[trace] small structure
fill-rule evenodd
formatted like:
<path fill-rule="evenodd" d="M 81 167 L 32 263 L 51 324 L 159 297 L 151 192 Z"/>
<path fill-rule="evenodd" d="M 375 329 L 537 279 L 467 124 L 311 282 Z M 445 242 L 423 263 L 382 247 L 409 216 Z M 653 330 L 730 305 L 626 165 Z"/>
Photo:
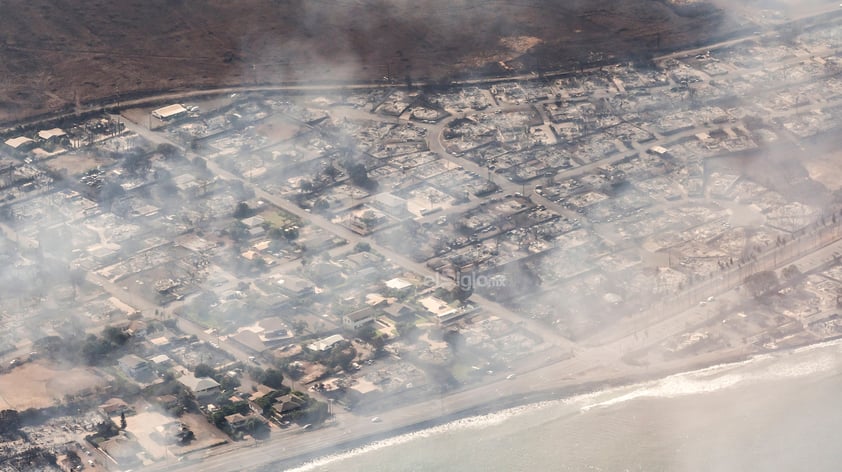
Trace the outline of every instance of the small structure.
<path fill-rule="evenodd" d="M 371 307 L 367 307 L 362 309 L 361 309 L 345 315 L 342 318 L 343 327 L 348 330 L 355 331 L 369 323 L 373 322 L 376 318 L 377 313 L 375 309 Z"/>
<path fill-rule="evenodd" d="M 168 366 L 172 364 L 172 359 L 168 356 L 164 354 L 160 354 L 150 358 L 150 362 L 157 366 Z"/>
<path fill-rule="evenodd" d="M 154 400 L 157 404 L 166 409 L 176 408 L 179 404 L 178 397 L 174 395 L 168 395 L 163 395 L 155 397 Z"/>
<path fill-rule="evenodd" d="M 662 157 L 666 158 L 671 157 L 668 149 L 662 146 L 653 146 L 653 147 L 649 149 L 649 153 L 652 154 Z"/>
<path fill-rule="evenodd" d="M 238 343 L 242 346 L 246 348 L 252 353 L 259 354 L 268 349 L 268 346 L 263 342 L 259 333 L 248 329 L 243 329 L 243 330 L 228 338 Z"/>
<path fill-rule="evenodd" d="M 282 393 L 277 390 L 261 384 L 257 384 L 255 393 L 252 393 L 248 400 L 248 404 L 251 411 L 255 414 L 262 415 L 264 411 L 264 407 L 271 404 Z"/>
<path fill-rule="evenodd" d="M 396 196 L 391 193 L 382 193 L 375 196 L 373 201 L 374 206 L 391 215 L 397 217 L 403 217 L 407 210 L 407 202 L 402 198 Z"/>
<path fill-rule="evenodd" d="M 152 112 L 152 116 L 162 121 L 170 121 L 180 117 L 186 115 L 188 111 L 185 107 L 180 104 L 175 104 L 156 109 Z"/>
<path fill-rule="evenodd" d="M 123 400 L 118 398 L 111 398 L 104 403 L 99 406 L 100 411 L 106 416 L 110 417 L 118 415 L 122 413 L 129 414 L 133 414 L 134 412 L 133 408 Z"/>
<path fill-rule="evenodd" d="M 400 294 L 404 294 L 409 292 L 413 288 L 413 284 L 402 278 L 394 278 L 385 282 L 386 287 Z"/>
<path fill-rule="evenodd" d="M 469 313 L 469 310 L 455 308 L 450 306 L 444 301 L 431 295 L 420 300 L 419 303 L 426 308 L 429 313 L 435 316 L 439 324 L 444 325 L 456 320 Z"/>
<path fill-rule="evenodd" d="M 258 215 L 250 217 L 240 220 L 242 224 L 246 226 L 246 228 L 251 229 L 259 227 L 265 223 L 265 217 Z"/>
<path fill-rule="evenodd" d="M 178 378 L 178 382 L 186 387 L 199 399 L 208 397 L 217 394 L 220 390 L 220 384 L 211 378 L 203 377 L 198 378 L 189 373 Z"/>
<path fill-rule="evenodd" d="M 384 308 L 383 311 L 390 317 L 394 319 L 408 319 L 416 315 L 416 311 L 408 306 L 404 304 L 400 303 L 395 303 Z"/>
<path fill-rule="evenodd" d="M 336 344 L 345 340 L 341 335 L 336 334 L 327 337 L 316 341 L 308 345 L 307 348 L 312 351 L 317 351 L 321 352 L 329 350 Z"/>
<path fill-rule="evenodd" d="M 300 409 L 305 406 L 305 400 L 299 396 L 292 393 L 277 398 L 272 406 L 272 416 L 278 420 L 282 420 L 289 413 Z"/>
<path fill-rule="evenodd" d="M 297 298 L 313 295 L 315 292 L 315 285 L 311 282 L 305 279 L 299 277 L 288 275 L 286 275 L 276 281 L 280 289 L 288 295 Z"/>
<path fill-rule="evenodd" d="M 377 256 L 369 252 L 361 252 L 347 256 L 345 263 L 348 269 L 358 271 L 369 268 L 375 268 L 381 263 L 381 259 Z"/>
<path fill-rule="evenodd" d="M 22 150 L 27 149 L 33 146 L 34 140 L 24 136 L 20 136 L 5 140 L 6 145 L 16 150 Z"/>
<path fill-rule="evenodd" d="M 134 354 L 130 354 L 119 358 L 118 363 L 119 367 L 127 374 L 135 378 L 142 377 L 150 373 L 148 362 L 142 358 Z"/>
<path fill-rule="evenodd" d="M 237 431 L 244 428 L 248 425 L 250 421 L 258 421 L 263 422 L 262 418 L 258 416 L 254 415 L 243 415 L 239 413 L 235 413 L 230 415 L 225 416 L 225 420 L 233 431 Z"/>
<path fill-rule="evenodd" d="M 309 267 L 309 271 L 314 282 L 320 285 L 333 285 L 341 283 L 343 280 L 341 276 L 341 267 L 327 262 L 315 262 Z"/>
<path fill-rule="evenodd" d="M 46 141 L 56 141 L 61 139 L 65 137 L 66 133 L 62 129 L 58 128 L 54 128 L 47 130 L 42 130 L 38 132 L 38 136 L 41 140 Z"/>

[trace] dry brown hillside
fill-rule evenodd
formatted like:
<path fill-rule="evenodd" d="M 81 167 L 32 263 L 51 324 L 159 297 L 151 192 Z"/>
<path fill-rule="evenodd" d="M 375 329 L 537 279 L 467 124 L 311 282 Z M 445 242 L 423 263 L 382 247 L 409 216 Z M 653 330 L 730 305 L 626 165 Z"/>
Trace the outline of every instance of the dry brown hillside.
<path fill-rule="evenodd" d="M 704 40 L 723 31 L 720 13 L 704 7 L 679 12 L 662 0 L 529 0 L 507 1 L 471 0 L 199 0 L 3 0 L 0 4 L 0 122 L 38 114 L 120 93 L 177 89 L 183 87 L 310 80 L 376 80 L 388 75 L 400 81 L 468 74 L 502 73 L 505 67 L 524 69 L 570 65 L 569 60 L 598 52 L 618 56 L 657 47 L 672 48 Z"/>

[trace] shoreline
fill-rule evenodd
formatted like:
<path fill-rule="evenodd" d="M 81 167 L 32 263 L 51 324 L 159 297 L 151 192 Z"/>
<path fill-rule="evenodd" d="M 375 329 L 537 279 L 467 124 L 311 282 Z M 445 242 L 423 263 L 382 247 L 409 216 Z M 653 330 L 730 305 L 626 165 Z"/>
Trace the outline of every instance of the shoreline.
<path fill-rule="evenodd" d="M 550 401 L 558 401 L 611 389 L 629 387 L 666 378 L 671 376 L 695 372 L 713 367 L 733 365 L 751 361 L 760 356 L 772 354 L 793 353 L 801 349 L 826 345 L 842 339 L 842 334 L 812 342 L 808 342 L 751 353 L 739 353 L 727 352 L 719 354 L 712 354 L 706 359 L 697 359 L 684 363 L 677 369 L 667 367 L 638 375 L 633 374 L 610 378 L 589 380 L 552 389 L 545 389 L 525 394 L 513 394 L 501 398 L 485 400 L 479 404 L 461 409 L 448 415 L 436 417 L 393 428 L 384 432 L 372 433 L 294 456 L 256 466 L 252 470 L 262 471 L 287 470 L 303 467 L 315 460 L 335 454 L 342 454 L 371 445 L 378 442 L 396 438 L 403 435 L 420 432 L 449 423 L 474 417 L 502 412 L 509 409 L 537 404 Z M 319 429 L 306 434 L 315 435 L 324 430 Z M 546 366 L 535 370 L 539 371 L 551 366 Z"/>

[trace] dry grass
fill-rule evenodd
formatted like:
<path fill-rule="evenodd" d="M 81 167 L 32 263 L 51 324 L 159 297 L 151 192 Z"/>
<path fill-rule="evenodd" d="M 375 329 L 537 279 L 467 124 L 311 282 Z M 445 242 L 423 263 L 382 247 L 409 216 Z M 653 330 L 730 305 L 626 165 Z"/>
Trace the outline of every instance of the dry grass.
<path fill-rule="evenodd" d="M 500 72 L 499 60 L 512 60 L 511 68 L 529 69 L 538 63 L 547 68 L 596 51 L 617 55 L 653 47 L 659 34 L 662 47 L 682 46 L 717 33 L 720 17 L 716 12 L 690 16 L 676 13 L 666 2 L 655 0 L 570 0 L 562 2 L 547 0 L 494 1 L 466 0 L 370 0 L 348 1 L 324 0 L 209 0 L 201 3 L 179 0 L 72 1 L 68 0 L 4 0 L 0 20 L 0 122 L 38 114 L 92 100 L 135 91 L 171 90 L 186 87 L 293 81 L 371 81 L 389 74 L 401 82 L 407 77 L 436 79 L 456 74 Z"/>
<path fill-rule="evenodd" d="M 48 407 L 59 401 L 66 395 L 71 395 L 101 385 L 104 381 L 96 373 L 86 368 L 58 369 L 40 362 L 35 362 L 23 365 L 14 369 L 10 372 L 0 376 L 0 409 L 12 408 L 20 411 L 30 408 L 41 408 Z"/>

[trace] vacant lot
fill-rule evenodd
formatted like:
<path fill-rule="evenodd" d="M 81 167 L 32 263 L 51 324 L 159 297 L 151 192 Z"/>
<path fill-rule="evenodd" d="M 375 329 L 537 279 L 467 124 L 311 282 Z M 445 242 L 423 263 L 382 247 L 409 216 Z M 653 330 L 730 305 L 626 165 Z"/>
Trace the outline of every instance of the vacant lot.
<path fill-rule="evenodd" d="M 10 372 L 0 376 L 0 409 L 12 408 L 20 411 L 30 408 L 40 408 L 49 407 L 66 395 L 71 395 L 103 384 L 103 380 L 92 370 L 83 368 L 57 369 L 38 362 L 26 364 L 14 369 Z"/>
<path fill-rule="evenodd" d="M 404 0 L 258 0 L 193 2 L 178 0 L 71 1 L 67 0 L 3 0 L 0 17 L 0 122 L 34 115 L 105 97 L 188 87 L 251 83 L 369 81 L 389 76 L 400 83 L 460 75 L 570 66 L 573 60 L 599 57 L 599 53 L 617 56 L 651 49 L 680 47 L 720 34 L 724 29 L 719 11 L 705 6 L 675 7 L 665 0 L 516 0 L 422 0 L 410 3 Z"/>
<path fill-rule="evenodd" d="M 82 151 L 79 152 L 67 153 L 60 155 L 45 162 L 45 166 L 57 172 L 62 173 L 66 172 L 67 176 L 76 176 L 80 175 L 86 171 L 100 166 L 104 167 L 113 164 L 114 160 L 110 158 L 100 156 Z"/>

